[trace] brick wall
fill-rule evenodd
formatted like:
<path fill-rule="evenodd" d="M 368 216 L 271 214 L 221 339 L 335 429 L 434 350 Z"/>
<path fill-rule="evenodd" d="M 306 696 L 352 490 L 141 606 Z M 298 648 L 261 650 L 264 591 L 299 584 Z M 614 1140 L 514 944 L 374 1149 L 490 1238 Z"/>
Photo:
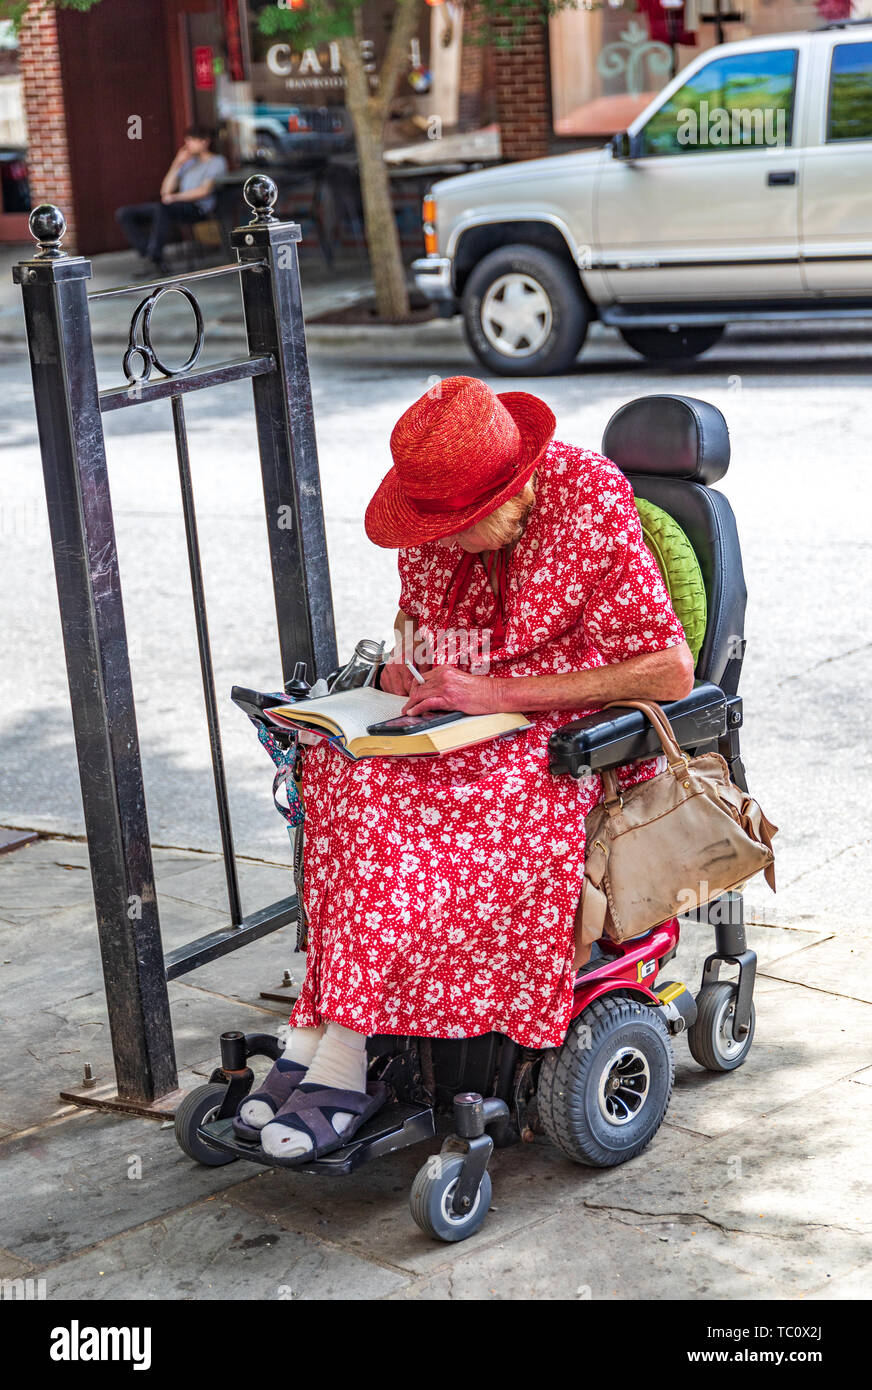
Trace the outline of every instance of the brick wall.
<path fill-rule="evenodd" d="M 485 46 L 479 41 L 481 21 L 474 3 L 464 5 L 459 83 L 458 128 L 462 131 L 474 130 L 481 124 L 480 115 Z"/>
<path fill-rule="evenodd" d="M 510 20 L 497 20 L 495 27 L 511 37 L 512 48 L 493 47 L 495 82 L 501 134 L 502 152 L 505 159 L 518 160 L 547 156 L 551 131 L 549 70 L 548 65 L 548 26 L 532 14 L 522 35 L 512 35 Z"/>
<path fill-rule="evenodd" d="M 459 82 L 458 130 L 471 131 L 491 123 L 497 119 L 495 95 L 494 59 L 492 46 L 481 39 L 484 27 L 480 11 L 474 0 L 466 0 L 463 13 L 463 30 Z"/>
<path fill-rule="evenodd" d="M 67 220 L 67 231 L 63 248 L 71 252 L 76 246 L 76 231 L 73 210 L 73 189 L 70 168 L 56 12 L 42 0 L 37 0 L 28 9 L 23 22 L 20 37 L 20 67 L 28 135 L 28 163 L 31 197 L 34 206 L 43 202 L 51 202 L 62 208 Z"/>

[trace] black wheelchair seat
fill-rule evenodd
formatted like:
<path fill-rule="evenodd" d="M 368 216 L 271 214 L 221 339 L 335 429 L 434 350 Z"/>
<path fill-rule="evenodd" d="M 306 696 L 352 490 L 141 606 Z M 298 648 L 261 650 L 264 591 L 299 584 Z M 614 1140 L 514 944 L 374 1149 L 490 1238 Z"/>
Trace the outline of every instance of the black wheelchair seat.
<path fill-rule="evenodd" d="M 738 731 L 742 723 L 742 705 L 737 693 L 745 645 L 744 630 L 746 591 L 739 540 L 729 500 L 711 486 L 726 474 L 730 459 L 729 433 L 722 413 L 710 403 L 679 395 L 652 395 L 633 400 L 616 411 L 605 428 L 601 451 L 625 473 L 636 495 L 662 508 L 682 527 L 698 559 L 706 592 L 706 629 L 695 668 L 696 686 L 685 699 L 662 705 L 682 748 L 695 754 L 717 750 L 727 759 L 734 782 L 746 786 L 738 748 Z M 662 752 L 660 740 L 641 711 L 603 710 L 561 727 L 549 741 L 550 772 L 578 777 Z"/>
<path fill-rule="evenodd" d="M 710 404 L 690 397 L 659 395 L 639 398 L 618 409 L 606 426 L 601 451 L 625 473 L 636 495 L 662 508 L 684 529 L 699 562 L 706 591 L 708 623 L 696 667 L 696 676 L 721 687 L 729 695 L 737 692 L 743 650 L 746 592 L 741 553 L 734 515 L 727 498 L 710 485 L 726 475 L 730 458 L 729 433 L 722 413 Z"/>

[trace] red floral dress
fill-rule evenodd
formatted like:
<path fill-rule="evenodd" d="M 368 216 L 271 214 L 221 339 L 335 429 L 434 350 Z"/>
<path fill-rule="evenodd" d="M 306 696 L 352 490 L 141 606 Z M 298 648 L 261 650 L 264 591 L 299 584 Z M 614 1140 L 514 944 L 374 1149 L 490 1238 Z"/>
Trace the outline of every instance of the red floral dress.
<path fill-rule="evenodd" d="M 350 760 L 326 743 L 306 749 L 304 764 L 306 819 L 304 869 L 309 938 L 306 978 L 290 1022 L 303 1027 L 334 1020 L 367 1036 L 376 1033 L 458 1038 L 498 1031 L 531 1048 L 560 1045 L 570 1019 L 573 987 L 574 921 L 585 857 L 584 816 L 602 795 L 598 774 L 578 781 L 549 774 L 546 749 L 551 732 L 587 711 L 533 713 L 529 730 L 440 757 Z M 611 462 L 593 452 L 553 442 L 538 470 L 537 495 L 524 535 L 510 555 L 504 646 L 491 656 L 490 675 L 504 678 L 588 669 L 678 645 L 685 636 L 642 535 L 629 483 Z M 434 638 L 458 551 L 430 543 L 400 551 L 401 609 Z M 456 628 L 482 628 L 490 621 L 494 598 L 483 569 L 479 566 L 451 621 Z M 625 786 L 653 775 L 657 765 L 651 761 L 623 769 L 618 780 Z"/>

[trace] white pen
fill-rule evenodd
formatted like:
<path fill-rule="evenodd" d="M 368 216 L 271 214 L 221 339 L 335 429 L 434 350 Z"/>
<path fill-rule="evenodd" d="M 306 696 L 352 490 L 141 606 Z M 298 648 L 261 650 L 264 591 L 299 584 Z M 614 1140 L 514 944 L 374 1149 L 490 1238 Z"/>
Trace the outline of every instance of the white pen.
<path fill-rule="evenodd" d="M 424 678 L 411 661 L 407 659 L 404 663 L 414 678 L 416 682 L 423 684 L 424 683 Z"/>

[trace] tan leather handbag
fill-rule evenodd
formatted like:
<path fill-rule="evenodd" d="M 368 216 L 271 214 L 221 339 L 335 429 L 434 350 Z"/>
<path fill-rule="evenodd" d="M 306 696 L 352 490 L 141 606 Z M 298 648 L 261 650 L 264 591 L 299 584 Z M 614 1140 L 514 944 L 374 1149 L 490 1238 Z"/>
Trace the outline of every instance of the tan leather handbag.
<path fill-rule="evenodd" d="M 586 862 L 580 909 L 582 941 L 591 942 L 604 933 L 620 942 L 706 903 L 762 871 L 774 892 L 774 857 L 770 840 L 777 830 L 751 796 L 732 783 L 725 759 L 715 752 L 688 759 L 678 747 L 671 725 L 659 706 L 650 701 L 612 701 L 603 708 L 635 708 L 643 711 L 658 732 L 668 764 L 666 771 L 619 794 L 614 770 L 602 772 L 604 800 L 586 816 Z"/>

